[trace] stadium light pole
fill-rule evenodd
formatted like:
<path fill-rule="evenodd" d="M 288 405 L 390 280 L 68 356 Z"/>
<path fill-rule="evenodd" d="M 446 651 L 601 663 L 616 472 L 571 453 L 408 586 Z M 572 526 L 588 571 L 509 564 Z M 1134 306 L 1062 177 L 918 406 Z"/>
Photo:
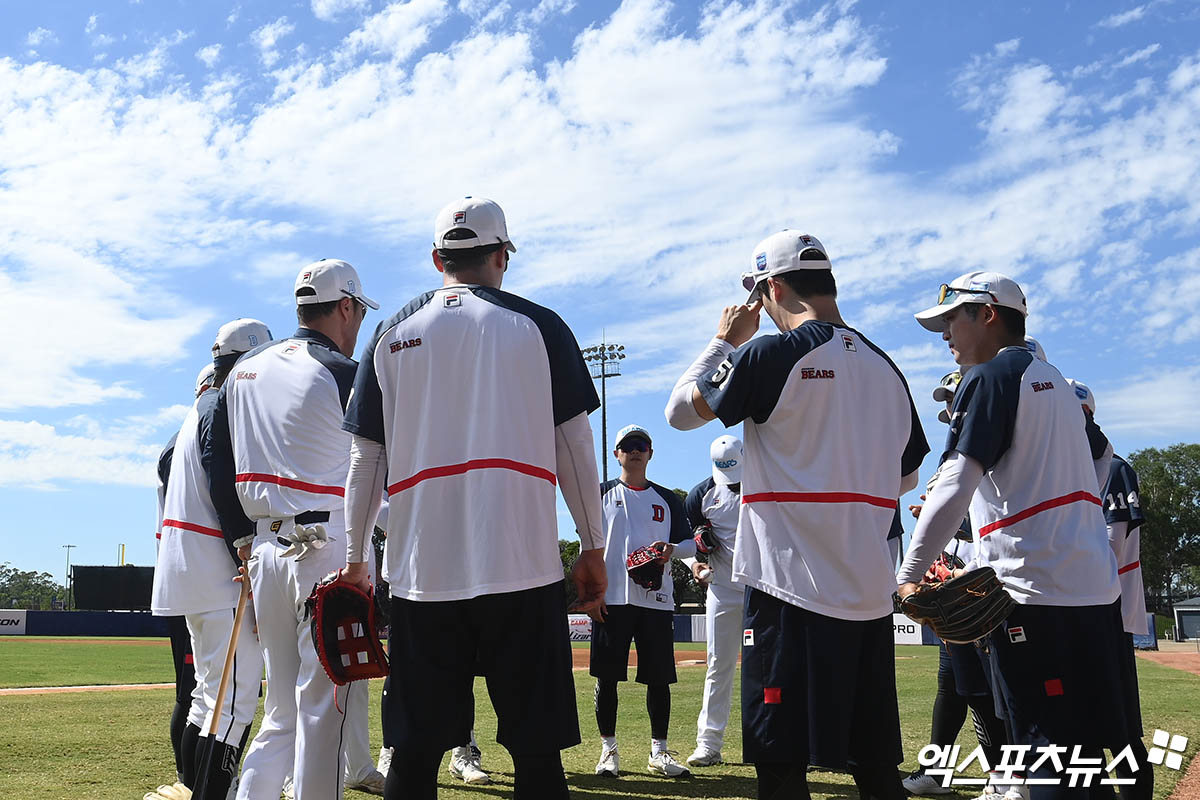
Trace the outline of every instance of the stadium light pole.
<path fill-rule="evenodd" d="M 601 386 L 602 437 L 601 446 L 603 481 L 608 482 L 608 468 L 606 398 L 606 378 L 621 376 L 620 361 L 626 358 L 624 345 L 614 344 L 603 341 L 598 345 L 581 349 L 585 361 L 588 365 L 592 379 L 599 378 Z"/>
<path fill-rule="evenodd" d="M 70 611 L 71 603 L 70 576 L 70 558 L 71 550 L 77 546 L 72 544 L 62 545 L 66 552 L 66 574 L 64 586 L 67 592 L 66 603 L 66 610 Z"/>

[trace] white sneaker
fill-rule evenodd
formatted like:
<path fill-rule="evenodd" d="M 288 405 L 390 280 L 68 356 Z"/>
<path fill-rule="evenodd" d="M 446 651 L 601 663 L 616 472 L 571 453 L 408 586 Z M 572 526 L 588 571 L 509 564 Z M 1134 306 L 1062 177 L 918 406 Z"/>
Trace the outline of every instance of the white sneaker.
<path fill-rule="evenodd" d="M 1004 800 L 1030 800 L 1028 787 L 1023 784 L 1018 786 L 1013 786 L 1004 793 Z"/>
<path fill-rule="evenodd" d="M 943 787 L 939 780 L 918 770 L 911 773 L 901 781 L 903 788 L 911 794 L 925 796 L 953 793 L 954 789 L 950 787 Z"/>
<path fill-rule="evenodd" d="M 595 775 L 616 778 L 619 773 L 619 758 L 617 746 L 615 745 L 610 748 L 606 747 L 602 747 L 602 752 L 598 763 L 595 768 Z"/>
<path fill-rule="evenodd" d="M 479 762 L 475 757 L 469 746 L 453 748 L 448 770 L 453 775 L 461 779 L 468 784 L 477 785 L 490 784 L 490 778 L 487 773 L 482 770 Z"/>
<path fill-rule="evenodd" d="M 343 788 L 356 790 L 380 796 L 383 796 L 386 777 L 382 772 L 373 769 L 363 777 L 355 780 L 347 779 Z"/>
<path fill-rule="evenodd" d="M 688 757 L 686 762 L 688 766 L 697 767 L 707 767 L 722 764 L 723 762 L 722 756 L 720 750 L 713 750 L 705 746 L 697 746 L 696 750 Z"/>
<path fill-rule="evenodd" d="M 380 773 L 386 778 L 389 772 L 393 754 L 393 748 L 381 747 L 378 759 L 377 768 Z"/>
<path fill-rule="evenodd" d="M 282 800 L 295 800 L 295 795 L 294 782 L 292 777 L 289 777 L 285 782 L 282 789 L 282 795 L 281 793 Z"/>
<path fill-rule="evenodd" d="M 675 752 L 666 750 L 650 755 L 648 761 L 648 772 L 659 774 L 670 777 L 690 776 L 690 771 L 684 766 L 678 763 L 674 758 Z"/>
<path fill-rule="evenodd" d="M 1007 795 L 997 792 L 995 787 L 990 782 L 985 785 L 982 794 L 973 800 L 1005 800 L 1006 796 Z"/>

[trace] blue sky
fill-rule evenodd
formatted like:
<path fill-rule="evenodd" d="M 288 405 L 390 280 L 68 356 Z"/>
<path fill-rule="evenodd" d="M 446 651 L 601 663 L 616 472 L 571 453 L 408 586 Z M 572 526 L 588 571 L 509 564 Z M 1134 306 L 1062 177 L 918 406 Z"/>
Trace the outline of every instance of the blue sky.
<path fill-rule="evenodd" d="M 63 576 L 66 543 L 76 564 L 114 564 L 122 542 L 132 563 L 154 562 L 154 459 L 180 422 L 218 326 L 237 316 L 259 317 L 279 335 L 294 329 L 289 293 L 298 268 L 317 257 L 345 257 L 388 312 L 438 281 L 428 257 L 435 211 L 455 195 L 488 195 L 504 205 L 518 249 L 504 287 L 559 310 L 585 346 L 607 337 L 627 346 L 626 375 L 610 383 L 610 430 L 637 421 L 657 434 L 651 479 L 686 489 L 703 478 L 715 424 L 691 434 L 668 430 L 661 413 L 669 388 L 712 333 L 721 306 L 744 299 L 737 279 L 758 239 L 783 227 L 804 229 L 827 244 L 840 285 L 843 316 L 893 355 L 910 382 L 936 455 L 944 436 L 929 391 L 952 365 L 943 343 L 912 321 L 941 283 L 971 269 L 996 269 L 1019 280 L 1030 299 L 1029 327 L 1061 370 L 1095 389 L 1099 421 L 1121 452 L 1198 438 L 1200 316 L 1200 34 L 1200 9 L 1186 2 L 1040 4 L 724 2 L 540 2 L 300 0 L 290 3 L 5 3 L 0 28 L 0 275 L 11 347 L 0 359 L 0 500 L 9 511 L 0 536 L 6 562 Z M 560 509 L 562 536 L 573 529 Z"/>

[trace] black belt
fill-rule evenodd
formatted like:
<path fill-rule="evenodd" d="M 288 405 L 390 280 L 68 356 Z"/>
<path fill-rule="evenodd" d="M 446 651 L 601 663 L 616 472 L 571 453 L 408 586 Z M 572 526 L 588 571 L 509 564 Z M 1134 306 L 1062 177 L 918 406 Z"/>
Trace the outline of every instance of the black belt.
<path fill-rule="evenodd" d="M 295 516 L 294 520 L 297 525 L 305 525 L 328 522 L 331 515 L 329 511 L 307 511 Z"/>

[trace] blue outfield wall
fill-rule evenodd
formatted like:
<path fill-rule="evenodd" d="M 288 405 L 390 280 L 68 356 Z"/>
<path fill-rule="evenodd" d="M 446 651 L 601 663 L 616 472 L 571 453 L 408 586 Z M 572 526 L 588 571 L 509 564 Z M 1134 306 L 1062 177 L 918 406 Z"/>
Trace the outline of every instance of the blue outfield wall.
<path fill-rule="evenodd" d="M 67 636 L 164 637 L 168 635 L 166 617 L 154 617 L 150 612 L 76 611 L 27 611 L 25 635 L 44 636 Z"/>

